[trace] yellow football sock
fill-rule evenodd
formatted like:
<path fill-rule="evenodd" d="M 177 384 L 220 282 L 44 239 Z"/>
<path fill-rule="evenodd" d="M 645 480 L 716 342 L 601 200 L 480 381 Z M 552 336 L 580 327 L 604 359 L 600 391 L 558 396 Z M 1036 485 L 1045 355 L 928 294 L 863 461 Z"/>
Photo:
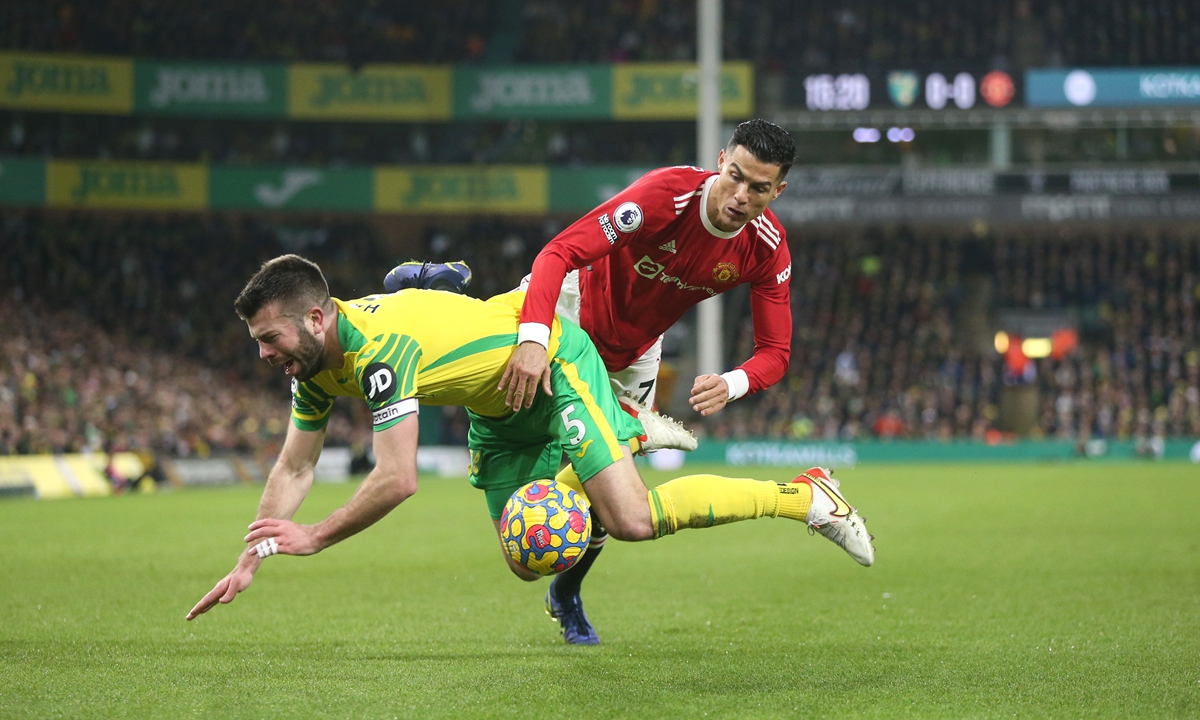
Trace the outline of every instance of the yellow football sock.
<path fill-rule="evenodd" d="M 572 466 L 568 464 L 556 475 L 555 480 L 565 484 L 587 499 L 587 495 L 583 484 L 578 477 Z"/>
<path fill-rule="evenodd" d="M 714 475 L 693 475 L 674 479 L 649 491 L 650 510 L 656 538 L 671 534 L 682 528 L 701 528 L 767 516 L 788 518 L 804 521 L 812 502 L 812 488 L 806 483 L 780 484 L 775 482 L 728 478 Z"/>

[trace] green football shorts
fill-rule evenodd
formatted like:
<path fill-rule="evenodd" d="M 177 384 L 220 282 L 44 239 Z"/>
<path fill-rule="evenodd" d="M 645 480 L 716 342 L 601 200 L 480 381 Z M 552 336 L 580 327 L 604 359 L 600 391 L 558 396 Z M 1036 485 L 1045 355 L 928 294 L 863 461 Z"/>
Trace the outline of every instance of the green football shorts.
<path fill-rule="evenodd" d="M 548 397 L 539 389 L 532 407 L 502 418 L 491 418 L 471 413 L 468 443 L 471 456 L 470 483 L 485 491 L 491 517 L 498 521 L 511 494 L 529 481 L 556 477 L 564 452 L 581 481 L 585 482 L 622 457 L 621 446 L 643 433 L 642 425 L 622 409 L 612 391 L 607 371 L 590 338 L 578 326 L 564 321 L 558 352 L 550 361 L 552 397 Z"/>

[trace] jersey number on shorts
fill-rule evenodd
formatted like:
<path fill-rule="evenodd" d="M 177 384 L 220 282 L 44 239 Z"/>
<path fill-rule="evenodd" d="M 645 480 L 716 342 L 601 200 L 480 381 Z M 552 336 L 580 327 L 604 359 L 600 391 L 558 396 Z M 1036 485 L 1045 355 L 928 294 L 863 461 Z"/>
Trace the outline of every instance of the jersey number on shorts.
<path fill-rule="evenodd" d="M 651 379 L 638 385 L 638 389 L 645 388 L 645 391 L 638 400 L 639 403 L 644 403 L 654 387 L 655 379 Z"/>
<path fill-rule="evenodd" d="M 586 427 L 584 423 L 577 419 L 571 419 L 570 415 L 575 409 L 575 405 L 571 403 L 561 414 L 565 429 L 569 434 L 573 429 L 576 433 L 574 438 L 569 440 L 569 445 L 578 445 L 583 439 L 586 433 Z"/>

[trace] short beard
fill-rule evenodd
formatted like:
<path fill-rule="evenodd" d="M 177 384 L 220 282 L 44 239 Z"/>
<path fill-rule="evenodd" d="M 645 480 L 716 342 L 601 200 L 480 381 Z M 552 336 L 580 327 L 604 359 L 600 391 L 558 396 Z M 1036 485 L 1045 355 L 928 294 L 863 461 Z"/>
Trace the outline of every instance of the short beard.
<path fill-rule="evenodd" d="M 294 360 L 299 366 L 294 376 L 299 381 L 303 382 L 311 379 L 322 370 L 324 350 L 323 346 L 307 329 L 302 321 L 294 320 L 298 333 L 298 344 L 293 356 Z"/>

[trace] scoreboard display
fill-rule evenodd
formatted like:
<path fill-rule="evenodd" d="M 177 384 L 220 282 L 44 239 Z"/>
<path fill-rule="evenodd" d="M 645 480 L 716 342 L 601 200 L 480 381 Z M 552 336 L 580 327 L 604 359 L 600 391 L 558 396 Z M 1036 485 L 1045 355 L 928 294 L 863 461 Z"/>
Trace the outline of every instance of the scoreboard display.
<path fill-rule="evenodd" d="M 978 106 L 983 107 L 1001 108 L 1013 105 L 1017 100 L 1017 86 L 1012 76 L 1002 70 L 979 72 L 963 69 L 948 69 L 924 73 L 910 70 L 896 70 L 884 73 L 849 72 L 812 74 L 805 76 L 799 93 L 793 93 L 792 104 L 801 98 L 807 110 L 820 112 L 857 111 L 872 109 L 925 109 L 936 110 L 951 109 L 968 110 Z"/>

